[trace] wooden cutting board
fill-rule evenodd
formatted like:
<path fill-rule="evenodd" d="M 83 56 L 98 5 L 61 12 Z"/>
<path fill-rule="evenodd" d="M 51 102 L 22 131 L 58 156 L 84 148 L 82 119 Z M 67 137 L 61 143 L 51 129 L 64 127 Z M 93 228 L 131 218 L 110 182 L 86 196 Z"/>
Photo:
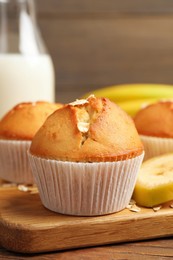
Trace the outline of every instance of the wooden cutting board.
<path fill-rule="evenodd" d="M 148 239 L 160 237 L 164 237 L 173 235 L 173 208 L 169 207 L 170 203 L 161 208 L 159 211 L 155 212 L 151 209 L 141 208 L 141 212 L 132 212 L 126 209 L 118 213 L 96 217 L 81 217 L 69 216 L 55 213 L 48 210 L 42 206 L 39 196 L 37 192 L 32 193 L 19 191 L 16 186 L 9 188 L 1 188 L 0 193 L 0 239 L 1 245 L 7 249 L 17 252 L 30 253 L 51 251 L 82 247 L 86 247 L 114 243 Z"/>

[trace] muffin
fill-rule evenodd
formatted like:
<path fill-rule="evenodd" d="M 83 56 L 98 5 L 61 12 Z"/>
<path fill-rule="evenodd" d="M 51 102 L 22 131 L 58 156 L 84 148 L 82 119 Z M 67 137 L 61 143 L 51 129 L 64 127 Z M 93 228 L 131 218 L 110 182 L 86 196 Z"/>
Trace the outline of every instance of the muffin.
<path fill-rule="evenodd" d="M 173 152 L 173 101 L 162 101 L 155 103 L 147 106 L 139 111 L 134 118 L 134 122 L 136 126 L 138 132 L 144 145 L 145 153 L 145 160 L 150 158 L 153 157 L 167 153 Z"/>
<path fill-rule="evenodd" d="M 27 103 L 21 103 L 17 105 L 12 109 L 1 119 L 0 124 L 0 178 L 12 182 L 16 183 L 31 184 L 33 183 L 33 179 L 29 164 L 27 153 L 33 137 L 38 130 L 44 122 L 47 117 L 57 109 L 63 105 L 46 102 L 39 102 L 33 103 L 29 102 Z"/>
<path fill-rule="evenodd" d="M 78 100 L 72 103 L 68 104 L 56 111 L 50 116 L 46 120 L 33 139 L 29 152 L 29 157 L 34 178 L 37 185 L 42 203 L 47 208 L 53 211 L 64 214 L 87 216 L 107 214 L 122 210 L 128 205 L 135 185 L 137 174 L 143 158 L 143 147 L 136 129 L 132 120 L 129 116 L 114 103 L 105 98 L 96 98 L 92 95 L 88 99 Z"/>

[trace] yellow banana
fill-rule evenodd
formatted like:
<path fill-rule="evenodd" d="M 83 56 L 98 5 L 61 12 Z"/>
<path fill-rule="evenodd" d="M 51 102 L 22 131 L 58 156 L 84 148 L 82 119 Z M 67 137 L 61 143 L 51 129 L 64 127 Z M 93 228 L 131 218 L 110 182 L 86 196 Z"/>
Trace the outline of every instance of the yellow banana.
<path fill-rule="evenodd" d="M 148 160 L 143 163 L 139 172 L 138 176 L 133 195 L 133 198 L 136 202 L 139 205 L 147 207 L 152 207 L 163 203 L 168 201 L 173 200 L 173 154 L 165 154 L 165 155 L 154 157 L 153 158 Z"/>
<path fill-rule="evenodd" d="M 90 94 L 94 94 L 97 97 L 106 97 L 113 101 L 117 103 L 118 102 L 134 99 L 141 99 L 162 98 L 173 98 L 173 85 L 159 84 L 127 84 L 125 85 L 117 85 L 94 90 L 90 93 L 86 93 L 83 97 L 84 98 L 88 97 Z"/>
<path fill-rule="evenodd" d="M 152 98 L 148 99 L 141 99 L 125 101 L 121 102 L 117 102 L 116 104 L 118 105 L 124 110 L 131 116 L 133 117 L 139 110 L 147 105 L 160 101 L 167 100 L 165 99 L 155 98 Z M 169 100 L 171 100 L 170 98 Z"/>

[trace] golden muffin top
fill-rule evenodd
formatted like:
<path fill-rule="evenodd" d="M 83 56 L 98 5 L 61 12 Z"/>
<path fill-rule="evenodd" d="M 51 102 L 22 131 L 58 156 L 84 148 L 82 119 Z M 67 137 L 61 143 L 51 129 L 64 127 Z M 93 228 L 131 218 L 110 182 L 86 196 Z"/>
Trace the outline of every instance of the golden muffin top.
<path fill-rule="evenodd" d="M 112 161 L 123 160 L 140 155 L 143 151 L 143 147 L 133 121 L 123 110 L 114 103 L 105 98 L 95 98 L 94 96 L 90 96 L 87 100 L 78 100 L 75 102 L 68 104 L 56 111 L 50 116 L 47 119 L 43 125 L 39 130 L 33 139 L 30 150 L 31 154 L 39 157 L 59 160 L 64 161 L 89 162 Z"/>
<path fill-rule="evenodd" d="M 33 137 L 49 115 L 62 106 L 62 104 L 51 103 L 47 102 L 40 101 L 38 102 L 33 102 L 21 103 L 17 105 L 12 109 L 1 119 L 0 124 L 0 139 L 21 140 L 32 140 Z"/>
<path fill-rule="evenodd" d="M 158 102 L 147 106 L 139 111 L 134 118 L 134 121 L 139 134 L 142 135 L 157 137 L 169 138 L 173 138 L 173 101 L 164 101 L 166 102 L 161 101 L 163 102 Z"/>

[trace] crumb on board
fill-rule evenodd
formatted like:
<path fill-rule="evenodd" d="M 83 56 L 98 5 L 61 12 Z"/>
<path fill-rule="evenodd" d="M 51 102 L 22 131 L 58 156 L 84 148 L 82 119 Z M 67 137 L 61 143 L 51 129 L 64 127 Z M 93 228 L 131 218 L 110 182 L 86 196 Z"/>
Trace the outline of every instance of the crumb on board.
<path fill-rule="evenodd" d="M 19 191 L 25 192 L 29 192 L 30 194 L 34 194 L 38 193 L 38 191 L 36 187 L 32 185 L 25 185 L 21 184 L 17 186 Z"/>
<path fill-rule="evenodd" d="M 141 208 L 137 206 L 135 201 L 131 199 L 127 207 L 126 208 L 133 212 L 137 212 L 136 213 L 140 212 Z"/>
<path fill-rule="evenodd" d="M 159 211 L 162 207 L 160 204 L 159 206 L 153 207 L 153 211 L 155 212 Z"/>
<path fill-rule="evenodd" d="M 24 185 L 18 185 L 18 190 L 20 191 L 27 192 L 28 191 L 28 187 Z"/>

